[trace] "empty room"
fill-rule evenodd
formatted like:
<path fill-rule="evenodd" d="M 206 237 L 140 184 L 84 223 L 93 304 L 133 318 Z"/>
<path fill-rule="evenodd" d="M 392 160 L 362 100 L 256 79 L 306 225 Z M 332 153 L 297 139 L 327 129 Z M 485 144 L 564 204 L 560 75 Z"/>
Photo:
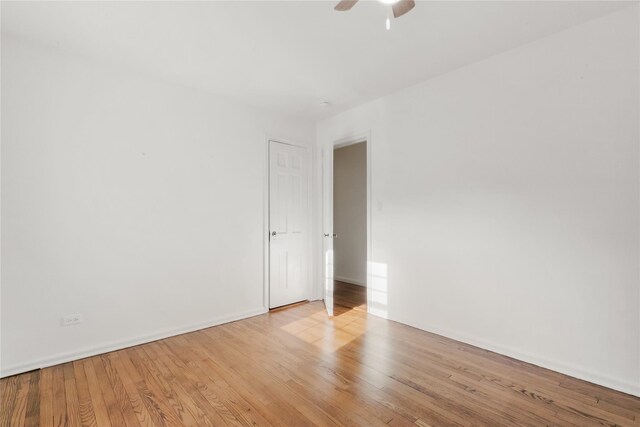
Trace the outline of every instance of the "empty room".
<path fill-rule="evenodd" d="M 0 270 L 0 426 L 640 426 L 640 1 L 441 1 L 397 0 L 264 1 L 1 1 L 0 6 Z"/>

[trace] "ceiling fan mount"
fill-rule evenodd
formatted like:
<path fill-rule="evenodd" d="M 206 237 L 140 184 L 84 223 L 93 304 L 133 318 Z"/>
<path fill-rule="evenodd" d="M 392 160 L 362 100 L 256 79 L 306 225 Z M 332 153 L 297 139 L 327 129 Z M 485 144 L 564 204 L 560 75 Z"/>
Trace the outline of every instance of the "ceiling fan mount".
<path fill-rule="evenodd" d="M 415 7 L 415 0 L 379 0 L 383 3 L 391 5 L 392 10 L 394 18 L 397 18 L 405 14 L 411 10 Z M 334 8 L 335 10 L 340 11 L 347 11 L 351 9 L 359 0 L 341 0 Z"/>

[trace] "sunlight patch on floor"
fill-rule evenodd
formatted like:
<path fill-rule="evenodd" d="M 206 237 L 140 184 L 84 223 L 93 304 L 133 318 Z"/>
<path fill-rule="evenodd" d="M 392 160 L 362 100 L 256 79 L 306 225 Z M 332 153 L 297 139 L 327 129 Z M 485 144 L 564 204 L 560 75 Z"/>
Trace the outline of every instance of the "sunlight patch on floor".
<path fill-rule="evenodd" d="M 280 327 L 282 330 L 306 342 L 314 345 L 323 350 L 336 351 L 363 335 L 366 330 L 366 314 L 362 312 L 357 313 L 350 310 L 343 313 L 338 316 L 330 317 L 323 311 L 319 311 L 311 316 L 296 320 Z"/>

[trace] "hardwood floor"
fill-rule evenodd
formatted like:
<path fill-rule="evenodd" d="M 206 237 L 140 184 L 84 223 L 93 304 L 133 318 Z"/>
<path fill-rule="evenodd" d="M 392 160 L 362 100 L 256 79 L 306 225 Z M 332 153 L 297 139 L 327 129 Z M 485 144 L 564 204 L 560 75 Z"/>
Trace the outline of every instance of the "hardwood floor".
<path fill-rule="evenodd" d="M 339 314 L 350 310 L 367 311 L 367 300 L 366 287 L 356 285 L 344 282 L 336 281 L 334 283 L 334 314 Z"/>
<path fill-rule="evenodd" d="M 322 302 L 311 302 L 248 319 L 0 380 L 0 426 L 106 426 L 197 425 L 206 426 L 245 425 L 454 426 L 458 425 L 563 426 L 640 425 L 640 399 L 393 322 L 367 315 L 364 311 L 341 306 L 340 314 L 328 319 Z"/>

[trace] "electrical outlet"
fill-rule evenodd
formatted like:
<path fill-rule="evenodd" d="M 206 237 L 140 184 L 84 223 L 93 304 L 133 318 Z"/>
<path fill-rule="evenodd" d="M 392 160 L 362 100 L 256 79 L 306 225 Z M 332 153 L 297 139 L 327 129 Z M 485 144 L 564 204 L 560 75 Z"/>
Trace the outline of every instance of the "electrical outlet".
<path fill-rule="evenodd" d="M 75 315 L 71 315 L 63 316 L 61 319 L 61 326 L 69 326 L 78 324 L 83 322 L 83 318 L 81 314 L 73 314 Z"/>

